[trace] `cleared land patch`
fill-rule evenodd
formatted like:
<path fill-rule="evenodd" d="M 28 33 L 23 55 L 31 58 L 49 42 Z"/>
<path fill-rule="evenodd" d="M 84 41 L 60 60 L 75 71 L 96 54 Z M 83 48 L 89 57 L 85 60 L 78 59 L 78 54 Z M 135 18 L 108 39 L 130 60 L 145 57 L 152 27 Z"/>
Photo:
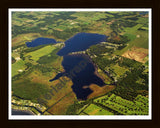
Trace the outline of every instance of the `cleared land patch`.
<path fill-rule="evenodd" d="M 122 56 L 127 58 L 135 60 L 139 62 L 145 63 L 146 61 L 146 59 L 144 59 L 148 54 L 148 49 L 140 48 L 136 47 L 132 47 L 132 49 L 125 52 Z"/>

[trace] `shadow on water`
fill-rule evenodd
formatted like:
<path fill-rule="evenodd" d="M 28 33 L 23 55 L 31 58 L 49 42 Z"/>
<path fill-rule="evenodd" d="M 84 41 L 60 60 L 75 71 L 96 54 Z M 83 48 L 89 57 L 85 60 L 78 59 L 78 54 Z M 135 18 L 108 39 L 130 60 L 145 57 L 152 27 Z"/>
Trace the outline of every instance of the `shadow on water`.
<path fill-rule="evenodd" d="M 73 83 L 72 88 L 78 99 L 86 100 L 88 95 L 90 95 L 93 91 L 89 88 L 84 88 L 84 86 L 89 86 L 91 84 L 96 84 L 100 86 L 104 86 L 105 84 L 102 79 L 98 77 L 98 76 L 94 74 L 95 70 L 95 68 L 91 61 L 90 60 L 87 56 L 82 54 L 77 54 L 79 55 L 68 55 L 64 56 L 62 64 L 64 68 L 65 72 L 57 74 L 53 79 L 49 80 L 51 82 L 58 79 L 63 76 L 65 76 L 69 77 L 72 81 Z"/>

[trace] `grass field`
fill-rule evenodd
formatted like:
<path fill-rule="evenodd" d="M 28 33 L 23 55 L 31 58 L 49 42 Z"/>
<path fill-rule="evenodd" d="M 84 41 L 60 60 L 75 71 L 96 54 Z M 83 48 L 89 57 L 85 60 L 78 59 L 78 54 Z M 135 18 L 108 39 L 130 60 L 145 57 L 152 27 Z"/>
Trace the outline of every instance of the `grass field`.
<path fill-rule="evenodd" d="M 56 48 L 50 45 L 47 46 L 32 52 L 27 53 L 25 56 L 31 56 L 31 59 L 35 61 L 39 60 L 39 58 L 45 55 L 47 55 L 51 53 L 51 52 Z"/>
<path fill-rule="evenodd" d="M 140 27 L 144 26 L 142 24 L 138 24 L 133 27 L 126 27 L 124 30 L 125 32 L 131 34 L 135 34 L 135 30 L 136 32 Z"/>
<path fill-rule="evenodd" d="M 140 36 L 141 37 L 138 37 L 133 41 L 129 44 L 134 45 L 137 47 L 139 47 L 143 48 L 148 49 L 149 44 L 148 43 L 148 39 L 149 41 L 148 36 L 148 31 L 139 31 L 141 30 L 137 31 L 133 34 L 136 34 Z"/>
<path fill-rule="evenodd" d="M 136 37 L 136 35 L 128 33 L 125 33 L 124 36 L 127 36 L 131 41 L 135 39 Z"/>
<path fill-rule="evenodd" d="M 89 115 L 115 115 L 113 113 L 106 110 L 96 105 L 92 104 L 91 104 L 83 111 Z"/>
<path fill-rule="evenodd" d="M 12 65 L 12 77 L 18 74 L 19 73 L 18 70 L 24 70 L 26 68 L 25 63 L 23 60 L 19 60 L 13 64 Z"/>

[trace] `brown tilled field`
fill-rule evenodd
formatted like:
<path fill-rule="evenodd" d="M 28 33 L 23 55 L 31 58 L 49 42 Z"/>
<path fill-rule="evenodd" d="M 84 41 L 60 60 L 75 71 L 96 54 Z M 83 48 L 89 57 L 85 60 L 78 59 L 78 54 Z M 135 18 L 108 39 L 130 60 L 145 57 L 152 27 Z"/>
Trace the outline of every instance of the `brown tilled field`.
<path fill-rule="evenodd" d="M 144 59 L 148 54 L 148 49 L 141 48 L 137 47 L 132 47 L 131 49 L 125 52 L 122 56 L 127 58 L 135 60 L 142 63 L 145 63 L 147 61 Z"/>

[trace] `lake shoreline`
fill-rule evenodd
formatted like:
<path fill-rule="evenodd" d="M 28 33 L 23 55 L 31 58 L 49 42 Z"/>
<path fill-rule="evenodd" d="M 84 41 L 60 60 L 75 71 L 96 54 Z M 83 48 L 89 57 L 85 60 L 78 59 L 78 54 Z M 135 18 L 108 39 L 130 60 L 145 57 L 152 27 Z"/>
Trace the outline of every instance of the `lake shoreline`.
<path fill-rule="evenodd" d="M 93 65 L 95 69 L 95 70 L 94 74 L 100 78 L 104 81 L 104 79 L 98 72 L 98 67 L 95 63 L 87 53 L 83 54 L 85 53 L 77 53 L 75 54 L 70 55 L 73 56 L 77 56 L 81 55 L 87 58 Z"/>

